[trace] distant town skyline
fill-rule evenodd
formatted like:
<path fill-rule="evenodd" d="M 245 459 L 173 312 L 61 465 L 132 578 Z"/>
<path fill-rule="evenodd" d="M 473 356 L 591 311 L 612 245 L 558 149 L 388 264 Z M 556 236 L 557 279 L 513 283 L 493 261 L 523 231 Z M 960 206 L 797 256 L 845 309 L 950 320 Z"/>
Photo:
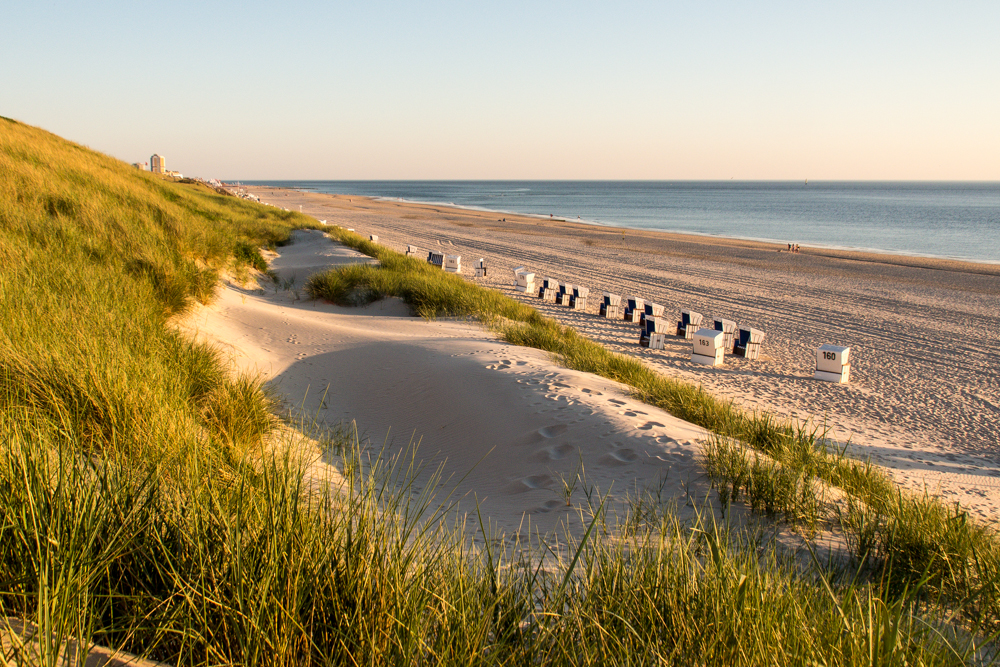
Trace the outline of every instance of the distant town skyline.
<path fill-rule="evenodd" d="M 171 156 L 171 166 L 192 177 L 254 180 L 301 179 L 495 179 L 1000 180 L 1000 88 L 994 83 L 1000 68 L 1000 4 L 986 2 L 940 3 L 670 3 L 410 3 L 196 3 L 184 1 L 157 5 L 126 3 L 17 3 L 5 11 L 6 36 L 0 44 L 0 114 L 53 132 L 133 164 L 155 153 Z"/>

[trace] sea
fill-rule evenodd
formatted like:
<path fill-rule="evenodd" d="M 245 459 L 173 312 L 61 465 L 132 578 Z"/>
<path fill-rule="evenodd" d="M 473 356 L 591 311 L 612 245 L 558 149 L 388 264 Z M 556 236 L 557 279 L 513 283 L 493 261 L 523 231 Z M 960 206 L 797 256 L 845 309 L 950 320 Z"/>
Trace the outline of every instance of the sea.
<path fill-rule="evenodd" d="M 322 193 L 355 195 L 457 207 L 492 212 L 500 219 L 505 214 L 520 214 L 576 221 L 608 227 L 662 231 L 797 244 L 806 247 L 839 248 L 1000 264 L 1000 182 L 859 182 L 801 181 L 793 182 L 725 181 L 302 181 L 245 181 L 249 185 L 269 185 Z"/>

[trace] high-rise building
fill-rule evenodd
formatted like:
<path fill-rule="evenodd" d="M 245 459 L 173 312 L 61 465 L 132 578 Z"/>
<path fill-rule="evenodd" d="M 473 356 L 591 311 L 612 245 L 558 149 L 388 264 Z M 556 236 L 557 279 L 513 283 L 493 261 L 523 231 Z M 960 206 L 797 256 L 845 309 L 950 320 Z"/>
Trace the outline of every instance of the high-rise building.
<path fill-rule="evenodd" d="M 151 172 L 156 173 L 165 173 L 166 171 L 165 157 L 161 156 L 155 153 L 151 158 L 150 164 L 150 168 Z"/>

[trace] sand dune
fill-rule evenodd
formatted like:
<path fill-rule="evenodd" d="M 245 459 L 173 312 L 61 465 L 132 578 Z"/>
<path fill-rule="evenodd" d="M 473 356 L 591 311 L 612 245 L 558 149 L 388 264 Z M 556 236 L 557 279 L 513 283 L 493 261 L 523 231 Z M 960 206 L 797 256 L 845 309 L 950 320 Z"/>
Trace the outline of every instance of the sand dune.
<path fill-rule="evenodd" d="M 733 398 L 747 406 L 801 419 L 827 420 L 837 438 L 850 443 L 854 455 L 870 456 L 911 489 L 926 489 L 961 503 L 984 518 L 996 519 L 1000 503 L 1000 266 L 803 248 L 800 254 L 777 252 L 778 246 L 752 242 L 621 230 L 507 215 L 504 223 L 491 214 L 447 208 L 256 188 L 262 199 L 290 207 L 301 204 L 306 213 L 380 237 L 380 243 L 401 250 L 411 243 L 427 249 L 442 246 L 463 256 L 466 276 L 471 276 L 471 260 L 484 257 L 493 272 L 482 282 L 525 301 L 616 351 L 637 356 L 664 373 L 700 383 L 717 395 Z M 636 327 L 569 311 L 517 293 L 509 286 L 509 269 L 524 264 L 541 275 L 625 294 L 636 294 L 666 305 L 668 314 L 678 317 L 682 307 L 725 317 L 765 330 L 764 358 L 754 363 L 727 356 L 725 368 L 709 369 L 689 362 L 687 343 L 675 338 L 664 352 L 639 349 Z M 853 346 L 852 384 L 840 387 L 812 380 L 815 347 L 826 342 Z"/>
<path fill-rule="evenodd" d="M 425 468 L 414 491 L 419 491 L 439 464 L 446 466 L 441 494 L 453 491 L 464 509 L 472 509 L 478 501 L 484 513 L 511 535 L 528 530 L 551 531 L 562 521 L 578 522 L 577 512 L 568 507 L 561 482 L 580 475 L 586 483 L 619 502 L 628 492 L 665 482 L 670 496 L 703 502 L 709 491 L 696 459 L 703 430 L 628 397 L 620 385 L 598 377 L 558 367 L 541 351 L 503 344 L 476 324 L 456 321 L 426 321 L 410 316 L 406 305 L 391 299 L 356 310 L 296 298 L 295 288 L 264 291 L 227 286 L 212 306 L 200 308 L 187 320 L 186 327 L 226 348 L 239 368 L 266 374 L 296 412 L 315 416 L 328 425 L 354 420 L 361 435 L 377 448 L 386 442 L 395 453 L 415 443 Z M 296 242 L 271 261 L 280 277 L 295 276 L 300 285 L 303 274 L 329 257 L 341 261 L 365 261 L 364 256 L 335 245 L 317 232 L 298 232 Z M 571 495 L 574 506 L 584 501 L 582 482 Z"/>

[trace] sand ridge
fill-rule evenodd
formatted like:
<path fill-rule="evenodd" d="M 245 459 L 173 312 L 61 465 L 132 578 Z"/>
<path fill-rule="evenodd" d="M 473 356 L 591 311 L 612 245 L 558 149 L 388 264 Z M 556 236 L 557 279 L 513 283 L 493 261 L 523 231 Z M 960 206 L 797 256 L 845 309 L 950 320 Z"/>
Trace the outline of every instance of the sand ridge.
<path fill-rule="evenodd" d="M 825 420 L 857 456 L 870 456 L 911 489 L 926 489 L 963 504 L 982 517 L 996 520 L 1000 499 L 1000 266 L 932 259 L 803 248 L 801 253 L 778 252 L 783 246 L 754 242 L 604 228 L 567 222 L 355 197 L 252 188 L 264 200 L 290 208 L 301 204 L 307 214 L 378 236 L 383 244 L 401 251 L 409 244 L 461 254 L 466 276 L 471 278 L 471 260 L 485 258 L 492 273 L 480 282 L 521 299 L 616 351 L 636 356 L 660 371 L 701 384 L 717 395 L 733 398 L 750 409 L 761 409 L 800 419 Z M 513 291 L 508 271 L 521 264 L 540 275 L 625 295 L 635 294 L 665 305 L 668 314 L 678 318 L 682 307 L 725 317 L 766 331 L 763 359 L 753 363 L 727 355 L 724 368 L 710 369 L 689 362 L 689 343 L 673 338 L 664 352 L 639 349 L 637 327 L 567 310 Z M 826 342 L 853 346 L 852 384 L 840 387 L 812 380 L 815 348 Z"/>

